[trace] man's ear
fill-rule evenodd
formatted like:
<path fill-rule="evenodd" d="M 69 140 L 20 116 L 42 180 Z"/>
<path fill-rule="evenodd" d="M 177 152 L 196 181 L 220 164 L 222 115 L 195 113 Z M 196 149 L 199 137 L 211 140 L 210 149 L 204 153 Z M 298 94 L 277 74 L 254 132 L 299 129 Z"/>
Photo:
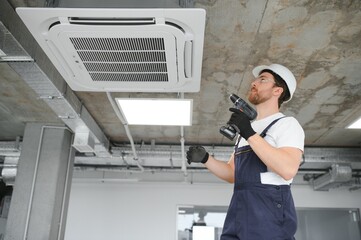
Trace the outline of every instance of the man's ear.
<path fill-rule="evenodd" d="M 280 96 L 281 96 L 284 90 L 282 87 L 279 87 L 277 86 L 272 89 L 274 89 L 273 92 L 275 95 Z"/>

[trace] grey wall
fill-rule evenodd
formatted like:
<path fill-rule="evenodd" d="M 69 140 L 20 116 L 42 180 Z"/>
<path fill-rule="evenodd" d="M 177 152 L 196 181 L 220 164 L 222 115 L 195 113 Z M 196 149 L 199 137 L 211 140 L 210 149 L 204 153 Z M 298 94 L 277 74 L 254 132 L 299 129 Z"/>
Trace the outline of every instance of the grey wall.
<path fill-rule="evenodd" d="M 177 205 L 219 205 L 228 206 L 232 191 L 232 185 L 226 184 L 201 184 L 175 183 L 148 183 L 92 182 L 81 182 L 74 179 L 71 192 L 65 239 L 70 240 L 86 239 L 91 240 L 99 239 L 116 240 L 136 240 L 143 239 L 176 240 L 176 225 Z M 309 186 L 295 185 L 293 191 L 296 207 L 339 208 L 361 208 L 361 191 L 350 192 L 346 190 L 333 190 L 329 192 L 315 192 Z"/>

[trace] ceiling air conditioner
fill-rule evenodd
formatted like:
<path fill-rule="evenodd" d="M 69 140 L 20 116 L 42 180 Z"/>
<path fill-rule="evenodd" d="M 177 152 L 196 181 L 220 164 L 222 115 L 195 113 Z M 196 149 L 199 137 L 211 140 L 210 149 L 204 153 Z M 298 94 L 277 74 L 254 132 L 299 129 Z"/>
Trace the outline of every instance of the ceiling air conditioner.
<path fill-rule="evenodd" d="M 143 92 L 198 92 L 200 87 L 205 20 L 205 9 L 128 9 L 60 8 L 17 8 L 16 10 L 22 20 L 55 66 L 74 91 Z"/>

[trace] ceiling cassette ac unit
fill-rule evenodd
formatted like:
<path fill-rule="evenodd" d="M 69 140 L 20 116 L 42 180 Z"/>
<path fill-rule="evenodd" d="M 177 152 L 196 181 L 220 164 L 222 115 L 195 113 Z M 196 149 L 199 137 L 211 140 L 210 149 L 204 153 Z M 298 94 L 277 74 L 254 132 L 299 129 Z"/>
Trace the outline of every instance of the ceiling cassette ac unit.
<path fill-rule="evenodd" d="M 200 88 L 205 22 L 205 9 L 123 9 L 65 8 L 17 8 L 16 10 L 22 20 L 52 62 L 64 78 L 70 87 L 75 91 L 118 92 L 198 92 Z"/>

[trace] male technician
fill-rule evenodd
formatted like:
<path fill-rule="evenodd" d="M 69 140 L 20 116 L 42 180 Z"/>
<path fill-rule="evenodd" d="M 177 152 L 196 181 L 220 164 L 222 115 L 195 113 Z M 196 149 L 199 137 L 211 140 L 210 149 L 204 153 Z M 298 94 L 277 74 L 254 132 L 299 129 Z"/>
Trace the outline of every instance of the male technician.
<path fill-rule="evenodd" d="M 240 136 L 228 163 L 217 160 L 208 154 L 202 146 L 191 146 L 187 152 L 188 163 L 195 162 L 202 162 L 213 173 L 220 178 L 234 184 L 234 191 L 224 225 L 221 240 L 293 240 L 297 227 L 297 217 L 290 189 L 290 185 L 298 170 L 304 147 L 304 131 L 295 118 L 286 116 L 279 111 L 281 104 L 291 99 L 296 88 L 296 80 L 290 69 L 278 64 L 272 64 L 268 66 L 259 66 L 253 69 L 253 74 L 255 78 L 252 83 L 248 98 L 251 103 L 255 105 L 258 114 L 256 120 L 251 123 L 245 114 L 240 110 L 231 108 L 232 115 L 228 123 L 236 129 Z"/>

